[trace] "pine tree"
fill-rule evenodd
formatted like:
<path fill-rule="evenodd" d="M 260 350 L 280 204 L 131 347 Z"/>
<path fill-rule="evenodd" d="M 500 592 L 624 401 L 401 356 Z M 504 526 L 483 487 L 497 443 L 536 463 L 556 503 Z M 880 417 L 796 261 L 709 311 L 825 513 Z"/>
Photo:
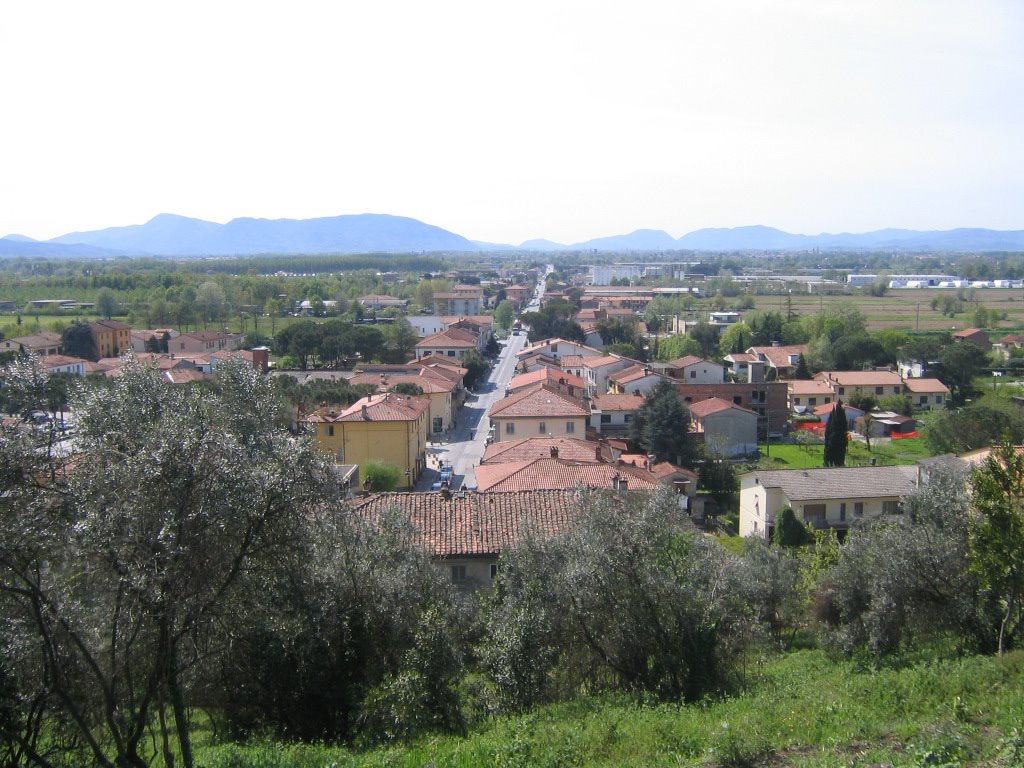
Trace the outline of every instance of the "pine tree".
<path fill-rule="evenodd" d="M 794 373 L 794 378 L 798 380 L 810 380 L 812 377 L 806 361 L 805 355 L 802 352 L 799 356 L 798 363 Z"/>
<path fill-rule="evenodd" d="M 829 467 L 835 466 L 840 467 L 844 466 L 847 447 L 847 440 L 848 424 L 844 407 L 841 400 L 835 404 L 825 431 L 824 448 L 824 466 Z"/>

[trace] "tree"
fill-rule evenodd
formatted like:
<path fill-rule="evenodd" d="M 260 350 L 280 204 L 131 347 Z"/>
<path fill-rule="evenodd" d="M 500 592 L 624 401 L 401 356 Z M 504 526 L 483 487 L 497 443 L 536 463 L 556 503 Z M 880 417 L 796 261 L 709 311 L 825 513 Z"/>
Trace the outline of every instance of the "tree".
<path fill-rule="evenodd" d="M 364 486 L 375 492 L 390 492 L 395 490 L 399 485 L 402 479 L 402 472 L 401 468 L 393 465 L 375 461 L 369 461 L 361 467 Z"/>
<path fill-rule="evenodd" d="M 961 342 L 948 345 L 940 352 L 938 378 L 951 390 L 951 400 L 954 405 L 962 405 L 973 392 L 973 380 L 988 362 L 988 356 L 980 347 L 970 342 Z"/>
<path fill-rule="evenodd" d="M 982 402 L 972 403 L 959 410 L 940 412 L 929 426 L 926 436 L 926 443 L 933 454 L 958 453 L 992 445 L 1007 437 L 1017 445 L 1024 441 L 1024 421 L 1017 407 L 1004 401 L 986 398 Z"/>
<path fill-rule="evenodd" d="M 798 363 L 794 373 L 794 378 L 798 380 L 809 380 L 812 378 L 811 373 L 808 367 L 805 355 L 801 352 L 798 359 Z"/>
<path fill-rule="evenodd" d="M 988 590 L 1002 608 L 997 637 L 998 650 L 1001 655 L 1011 646 L 1021 632 L 1024 615 L 1024 453 L 1019 452 L 1011 442 L 1005 442 L 995 451 L 972 476 L 973 499 L 975 513 L 970 522 L 970 547 L 972 568 L 980 579 L 982 588 Z"/>
<path fill-rule="evenodd" d="M 208 281 L 201 284 L 196 292 L 195 308 L 205 327 L 208 322 L 219 322 L 227 313 L 227 304 L 224 291 L 218 283 L 212 281 Z"/>
<path fill-rule="evenodd" d="M 733 515 L 738 507 L 739 480 L 733 464 L 721 456 L 708 456 L 700 466 L 699 473 L 699 484 L 701 488 L 709 493 L 719 515 Z"/>
<path fill-rule="evenodd" d="M 307 515 L 294 512 L 313 507 L 330 475 L 312 445 L 274 427 L 277 400 L 270 385 L 241 361 L 230 361 L 219 369 L 219 390 L 172 386 L 153 371 L 130 361 L 109 388 L 81 388 L 76 395 L 77 443 L 83 459 L 70 466 L 57 454 L 47 459 L 5 429 L 0 442 L 7 490 L 20 502 L 8 512 L 0 537 L 0 600 L 5 621 L 0 638 L 25 700 L 45 715 L 45 728 L 69 742 L 62 758 L 70 764 L 144 767 L 155 747 L 170 766 L 176 754 L 186 768 L 193 766 L 188 709 L 198 704 L 191 687 L 204 666 L 230 645 L 230 631 L 221 624 L 225 614 L 262 599 L 258 589 L 244 587 L 280 554 L 291 551 L 295 533 Z"/>
<path fill-rule="evenodd" d="M 812 541 L 812 537 L 806 526 L 797 518 L 793 508 L 787 505 L 782 508 L 777 516 L 774 534 L 774 542 L 781 547 L 799 547 L 808 544 Z"/>
<path fill-rule="evenodd" d="M 719 351 L 723 357 L 730 354 L 737 353 L 742 353 L 751 346 L 753 337 L 752 332 L 749 326 L 743 322 L 739 322 L 731 325 L 723 331 L 719 343 Z"/>
<path fill-rule="evenodd" d="M 415 346 L 420 339 L 410 322 L 404 317 L 400 317 L 384 328 L 385 348 L 382 357 L 387 363 L 403 363 L 413 358 L 415 354 Z"/>
<path fill-rule="evenodd" d="M 423 395 L 423 390 L 419 385 L 409 382 L 402 382 L 392 387 L 392 391 L 399 394 L 411 396 L 419 396 Z"/>
<path fill-rule="evenodd" d="M 782 314 L 776 311 L 764 311 L 762 312 L 754 312 L 746 317 L 746 322 L 750 329 L 752 335 L 751 346 L 767 346 L 774 342 L 781 342 L 783 338 L 783 332 L 784 320 Z"/>
<path fill-rule="evenodd" d="M 715 354 L 718 346 L 719 338 L 717 329 L 712 326 L 706 321 L 701 321 L 688 330 L 688 334 L 700 347 L 700 353 L 702 357 L 708 358 Z"/>
<path fill-rule="evenodd" d="M 486 360 L 482 357 L 474 350 L 472 350 L 463 356 L 459 362 L 460 366 L 466 369 L 467 372 L 464 377 L 464 384 L 467 389 L 476 389 L 486 378 L 490 370 L 490 366 Z"/>
<path fill-rule="evenodd" d="M 105 318 L 109 319 L 116 314 L 118 314 L 119 306 L 116 295 L 110 288 L 102 288 L 97 295 L 95 305 L 97 312 Z"/>
<path fill-rule="evenodd" d="M 694 339 L 684 334 L 676 334 L 660 340 L 658 345 L 657 356 L 658 360 L 668 362 L 690 355 L 699 356 L 701 352 L 700 346 Z"/>
<path fill-rule="evenodd" d="M 494 314 L 494 320 L 497 327 L 506 330 L 510 328 L 514 319 L 515 310 L 512 302 L 506 299 L 500 302 L 496 308 Z"/>
<path fill-rule="evenodd" d="M 848 433 L 848 425 L 845 410 L 841 399 L 834 406 L 825 430 L 824 441 L 824 467 L 844 467 L 847 449 Z"/>
<path fill-rule="evenodd" d="M 62 335 L 62 349 L 64 354 L 92 361 L 99 360 L 98 349 L 89 324 L 82 322 L 76 322 L 67 327 Z"/>
<path fill-rule="evenodd" d="M 683 467 L 694 467 L 699 457 L 699 449 L 690 431 L 691 419 L 690 412 L 677 393 L 672 382 L 662 380 L 658 383 L 646 397 L 643 405 L 638 409 L 631 426 L 631 436 L 647 454 L 653 454 L 657 461 L 669 461 Z"/>

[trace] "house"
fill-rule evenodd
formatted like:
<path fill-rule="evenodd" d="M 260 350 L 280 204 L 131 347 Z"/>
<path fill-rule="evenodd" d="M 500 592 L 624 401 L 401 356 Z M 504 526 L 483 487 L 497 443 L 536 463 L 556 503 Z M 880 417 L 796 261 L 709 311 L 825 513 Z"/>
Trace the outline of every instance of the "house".
<path fill-rule="evenodd" d="M 391 308 L 405 309 L 408 306 L 409 300 L 386 295 L 371 294 L 358 297 L 357 301 L 367 309 L 374 311 L 378 311 Z"/>
<path fill-rule="evenodd" d="M 832 391 L 837 398 L 849 399 L 857 396 L 862 397 L 867 396 L 878 398 L 903 394 L 903 380 L 898 373 L 893 371 L 885 370 L 881 371 L 823 371 L 814 375 L 813 379 L 824 382 Z"/>
<path fill-rule="evenodd" d="M 479 464 L 495 464 L 530 460 L 547 457 L 560 458 L 571 461 L 597 463 L 610 463 L 613 459 L 611 450 L 606 443 L 576 438 L 556 437 L 534 437 L 493 443 L 487 446 Z"/>
<path fill-rule="evenodd" d="M 1009 334 L 1002 337 L 999 341 L 992 345 L 993 352 L 994 352 L 1004 359 L 1008 359 L 1013 355 L 1013 351 L 1024 349 L 1024 335 L 1020 334 Z"/>
<path fill-rule="evenodd" d="M 468 588 L 489 586 L 497 576 L 499 555 L 505 550 L 516 545 L 526 533 L 553 537 L 570 527 L 585 513 L 590 494 L 580 489 L 562 490 L 541 489 L 533 491 L 502 493 L 461 492 L 451 493 L 386 493 L 357 498 L 351 503 L 352 511 L 373 522 L 396 511 L 406 518 L 437 565 L 446 570 L 457 585 Z"/>
<path fill-rule="evenodd" d="M 478 353 L 484 354 L 485 350 L 493 335 L 493 318 L 489 316 L 454 316 L 442 318 L 448 329 L 455 328 L 476 334 L 477 348 Z"/>
<path fill-rule="evenodd" d="M 846 416 L 848 428 L 851 431 L 857 420 L 863 418 L 865 414 L 864 410 L 852 406 L 847 403 L 843 403 L 842 407 Z M 826 427 L 835 408 L 835 403 L 832 404 L 823 404 L 811 409 L 810 413 L 818 418 Z"/>
<path fill-rule="evenodd" d="M 647 470 L 629 465 L 574 461 L 557 457 L 542 457 L 523 461 L 483 464 L 477 467 L 475 472 L 478 491 L 536 491 L 546 489 L 592 488 L 622 491 L 635 490 L 653 491 L 658 485 L 658 480 Z"/>
<path fill-rule="evenodd" d="M 44 369 L 51 373 L 63 373 L 71 375 L 82 376 L 85 374 L 85 366 L 89 361 L 77 357 L 55 354 L 53 355 L 45 355 L 40 358 L 40 363 Z"/>
<path fill-rule="evenodd" d="M 719 384 L 725 381 L 724 366 L 714 362 L 691 355 L 674 360 L 669 363 L 668 376 L 688 384 Z"/>
<path fill-rule="evenodd" d="M 236 334 L 220 332 L 208 332 L 204 331 L 177 335 L 168 342 L 168 348 L 171 353 L 188 355 L 193 354 L 210 354 L 223 350 L 237 350 L 244 338 L 242 334 Z"/>
<path fill-rule="evenodd" d="M 259 373 L 264 374 L 269 370 L 269 347 L 261 346 L 248 350 L 221 350 L 209 356 L 209 371 L 215 373 L 218 366 L 230 359 L 241 359 L 248 363 Z"/>
<path fill-rule="evenodd" d="M 527 346 L 517 354 L 517 358 L 521 361 L 531 356 L 541 354 L 558 361 L 564 356 L 602 357 L 603 353 L 600 350 L 575 341 L 569 341 L 559 338 L 553 338 L 536 342 Z"/>
<path fill-rule="evenodd" d="M 830 385 L 826 381 L 812 379 L 810 380 L 789 380 L 785 382 L 787 386 L 789 409 L 797 413 L 802 413 L 823 404 L 832 404 L 836 397 Z"/>
<path fill-rule="evenodd" d="M 951 336 L 954 343 L 970 342 L 976 345 L 986 352 L 990 351 L 992 347 L 991 342 L 987 333 L 980 329 L 974 328 L 969 328 L 963 330 L 954 332 Z"/>
<path fill-rule="evenodd" d="M 504 398 L 493 405 L 490 412 L 490 421 L 495 427 L 495 442 L 535 436 L 550 436 L 585 437 L 587 423 L 590 416 L 590 407 L 581 400 L 552 389 L 544 385 L 538 385 L 525 389 Z"/>
<path fill-rule="evenodd" d="M 584 378 L 587 384 L 587 391 L 590 396 L 607 393 L 609 389 L 608 380 L 612 374 L 638 364 L 638 361 L 616 355 L 608 355 L 604 356 L 585 358 L 582 363 L 582 369 L 585 374 Z"/>
<path fill-rule="evenodd" d="M 423 394 L 430 402 L 429 417 L 429 433 L 438 434 L 451 428 L 455 420 L 456 394 L 460 386 L 458 381 L 425 367 L 377 366 L 372 371 L 362 370 L 348 380 L 351 386 L 366 385 L 373 386 L 377 393 L 391 392 L 399 384 L 412 384 L 420 388 Z"/>
<path fill-rule="evenodd" d="M 623 394 L 628 393 L 640 395 L 645 395 L 649 393 L 663 380 L 669 380 L 669 377 L 653 371 L 651 367 L 644 364 L 635 364 L 629 367 L 613 373 L 608 377 L 608 394 Z"/>
<path fill-rule="evenodd" d="M 745 353 L 732 353 L 724 357 L 725 366 L 736 381 L 764 381 L 766 363 L 754 355 Z"/>
<path fill-rule="evenodd" d="M 483 289 L 478 285 L 455 285 L 451 292 L 434 292 L 433 297 L 435 314 L 443 316 L 460 315 L 465 316 L 480 315 L 483 308 Z"/>
<path fill-rule="evenodd" d="M 645 403 L 645 396 L 631 394 L 606 394 L 594 396 L 591 400 L 591 407 L 590 426 L 599 434 L 606 436 L 610 434 L 623 435 L 629 432 L 636 413 Z"/>
<path fill-rule="evenodd" d="M 585 383 L 582 378 L 575 376 L 556 367 L 542 366 L 536 370 L 520 374 L 511 379 L 506 390 L 507 395 L 538 384 L 543 384 L 548 387 L 577 398 L 583 398 L 586 393 Z"/>
<path fill-rule="evenodd" d="M 415 345 L 415 352 L 417 359 L 433 356 L 437 357 L 461 359 L 471 352 L 478 351 L 478 334 L 464 329 L 449 328 L 439 333 L 434 334 L 423 339 Z"/>
<path fill-rule="evenodd" d="M 777 516 L 784 507 L 792 507 L 798 520 L 817 528 L 831 528 L 843 532 L 858 521 L 901 513 L 900 499 L 914 492 L 917 486 L 918 470 L 917 466 L 885 466 L 881 467 L 862 467 L 757 471 L 745 473 L 740 477 L 740 536 L 772 537 Z"/>
<path fill-rule="evenodd" d="M 804 344 L 792 345 L 778 345 L 774 344 L 767 346 L 752 346 L 745 351 L 749 354 L 753 354 L 760 360 L 764 361 L 769 369 L 773 371 L 776 379 L 792 378 L 798 365 L 801 354 L 806 355 L 808 351 L 808 345 Z"/>
<path fill-rule="evenodd" d="M 130 331 L 131 347 L 136 353 L 140 353 L 156 351 L 170 352 L 170 347 L 154 349 L 152 348 L 155 344 L 159 348 L 165 336 L 168 342 L 175 337 L 181 334 L 173 329 L 134 329 Z"/>
<path fill-rule="evenodd" d="M 695 403 L 689 406 L 694 430 L 703 436 L 704 442 L 709 452 L 716 455 L 728 458 L 757 454 L 758 448 L 757 436 L 758 416 L 754 411 L 716 397 L 712 397 Z"/>
<path fill-rule="evenodd" d="M 113 320 L 101 320 L 90 324 L 90 331 L 96 346 L 98 358 L 116 357 L 132 348 L 131 329 L 129 325 Z"/>
<path fill-rule="evenodd" d="M 950 389 L 939 380 L 934 378 L 909 378 L 904 380 L 904 388 L 906 393 L 910 398 L 912 407 L 916 410 L 925 410 L 944 409 L 950 394 Z"/>
<path fill-rule="evenodd" d="M 60 353 L 62 342 L 62 334 L 46 331 L 36 334 L 16 337 L 0 340 L 0 352 L 33 353 L 40 356 L 51 355 L 56 355 Z"/>
<path fill-rule="evenodd" d="M 442 332 L 448 328 L 447 324 L 442 317 L 434 315 L 410 315 L 405 318 L 413 328 L 417 336 L 424 338 Z"/>
<path fill-rule="evenodd" d="M 348 407 L 324 406 L 305 416 L 302 421 L 315 429 L 315 443 L 320 450 L 333 456 L 338 463 L 362 465 L 374 461 L 398 467 L 405 476 L 401 486 L 411 490 L 425 467 L 425 461 L 430 403 L 426 397 L 413 397 L 388 392 L 365 397 Z"/>
<path fill-rule="evenodd" d="M 709 398 L 717 397 L 753 411 L 758 415 L 758 435 L 761 440 L 769 435 L 775 436 L 783 433 L 789 418 L 787 385 L 782 382 L 759 382 L 704 384 L 685 384 L 681 381 L 676 383 L 676 391 L 688 406 Z"/>

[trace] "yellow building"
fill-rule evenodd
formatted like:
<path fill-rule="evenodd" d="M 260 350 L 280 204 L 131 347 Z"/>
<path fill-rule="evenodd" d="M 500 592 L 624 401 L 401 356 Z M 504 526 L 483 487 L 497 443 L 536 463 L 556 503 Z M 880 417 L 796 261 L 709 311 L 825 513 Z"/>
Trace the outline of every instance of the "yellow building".
<path fill-rule="evenodd" d="M 131 337 L 131 327 L 126 324 L 112 320 L 100 320 L 90 325 L 90 330 L 96 345 L 98 358 L 117 357 L 132 348 Z"/>
<path fill-rule="evenodd" d="M 411 489 L 424 469 L 430 407 L 430 401 L 424 397 L 413 397 L 390 393 L 367 396 L 346 408 L 326 406 L 308 415 L 303 421 L 314 426 L 316 446 L 333 457 L 338 463 L 362 465 L 372 461 L 395 466 L 402 470 L 404 479 L 399 483 L 400 487 Z"/>
<path fill-rule="evenodd" d="M 420 366 L 413 366 L 403 369 L 396 366 L 389 366 L 387 370 L 377 373 L 359 373 L 349 379 L 350 386 L 369 385 L 376 387 L 378 393 L 390 391 L 399 384 L 412 384 L 420 388 L 423 396 L 430 400 L 429 431 L 435 434 L 441 433 L 453 426 L 455 419 L 455 393 L 459 387 L 457 382 L 434 371 Z"/>
<path fill-rule="evenodd" d="M 590 417 L 590 408 L 579 399 L 542 385 L 519 391 L 497 402 L 490 410 L 490 420 L 495 430 L 494 438 L 498 442 L 533 437 L 558 437 L 585 438 L 587 423 Z"/>

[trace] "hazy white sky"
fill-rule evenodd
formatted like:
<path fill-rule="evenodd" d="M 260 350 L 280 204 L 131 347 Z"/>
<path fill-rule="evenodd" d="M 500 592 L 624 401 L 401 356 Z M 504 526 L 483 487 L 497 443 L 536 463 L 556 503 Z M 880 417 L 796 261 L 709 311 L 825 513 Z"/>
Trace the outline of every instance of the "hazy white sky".
<path fill-rule="evenodd" d="M 0 4 L 0 232 L 47 238 L 70 231 L 140 223 L 163 211 L 223 222 L 235 217 L 299 218 L 369 212 L 411 216 L 475 239 L 517 243 L 536 236 L 571 242 L 648 227 L 680 235 L 700 227 L 765 224 L 796 232 L 862 231 L 884 227 L 1024 229 L 1024 3 L 1016 0 L 680 0 L 613 2 L 396 0 L 392 2 L 175 0 L 170 2 L 52 0 Z"/>

